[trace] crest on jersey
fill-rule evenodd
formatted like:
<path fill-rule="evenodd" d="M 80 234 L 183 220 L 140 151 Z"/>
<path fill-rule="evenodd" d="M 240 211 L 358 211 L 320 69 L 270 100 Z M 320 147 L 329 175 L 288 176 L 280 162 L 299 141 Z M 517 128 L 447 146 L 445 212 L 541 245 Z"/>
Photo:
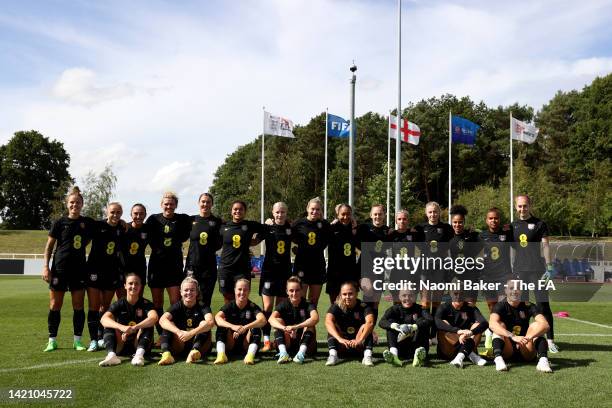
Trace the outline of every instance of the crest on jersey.
<path fill-rule="evenodd" d="M 525 319 L 526 316 L 524 311 L 522 309 L 520 312 L 519 310 L 519 315 L 521 319 Z"/>
<path fill-rule="evenodd" d="M 468 319 L 467 314 L 467 312 L 461 312 L 461 316 L 464 321 Z"/>
<path fill-rule="evenodd" d="M 413 239 L 412 235 L 408 235 L 405 237 L 406 241 L 412 241 Z"/>
<path fill-rule="evenodd" d="M 306 311 L 304 309 L 300 309 L 300 315 L 303 319 L 306 315 Z"/>
<path fill-rule="evenodd" d="M 499 235 L 499 241 L 504 242 L 506 241 L 506 236 L 504 235 Z"/>
<path fill-rule="evenodd" d="M 83 229 L 85 228 L 85 223 L 83 222 L 80 223 L 80 228 Z"/>
<path fill-rule="evenodd" d="M 225 287 L 225 281 L 224 279 L 220 279 L 219 282 L 220 287 Z"/>
<path fill-rule="evenodd" d="M 251 313 L 248 309 L 245 313 L 245 319 L 250 319 L 251 317 Z"/>
<path fill-rule="evenodd" d="M 90 274 L 90 280 L 93 282 L 97 281 L 97 274 Z"/>
<path fill-rule="evenodd" d="M 354 312 L 354 317 L 355 319 L 360 320 L 361 318 L 361 316 L 359 312 Z"/>
<path fill-rule="evenodd" d="M 142 240 L 146 240 L 147 238 L 147 234 L 148 233 L 144 232 L 140 234 L 140 236 Z"/>
<path fill-rule="evenodd" d="M 322 227 L 322 222 L 317 222 L 317 226 L 320 230 Z"/>
<path fill-rule="evenodd" d="M 248 230 L 248 226 L 246 225 L 242 225 L 241 229 L 244 231 L 247 231 Z"/>
<path fill-rule="evenodd" d="M 209 221 L 209 226 L 213 227 L 217 224 L 216 223 L 215 221 Z"/>
<path fill-rule="evenodd" d="M 412 317 L 413 317 L 413 320 L 415 323 L 418 318 L 418 314 L 414 313 Z"/>
<path fill-rule="evenodd" d="M 137 308 L 139 309 L 136 309 L 136 316 L 139 317 L 143 317 L 143 310 L 141 308 Z"/>
<path fill-rule="evenodd" d="M 535 228 L 535 224 L 531 223 L 528 224 L 528 229 L 531 230 L 533 230 Z"/>
<path fill-rule="evenodd" d="M 443 233 L 443 229 L 441 228 L 437 228 L 437 232 L 438 234 L 442 234 Z"/>
<path fill-rule="evenodd" d="M 121 232 L 118 228 L 116 231 L 116 235 L 119 236 L 120 236 Z"/>
<path fill-rule="evenodd" d="M 286 235 L 291 235 L 291 233 L 292 233 L 290 228 L 287 228 L 285 231 Z"/>
<path fill-rule="evenodd" d="M 354 334 L 355 332 L 355 328 L 351 326 L 352 327 L 348 327 L 347 329 L 347 333 L 350 334 Z"/>

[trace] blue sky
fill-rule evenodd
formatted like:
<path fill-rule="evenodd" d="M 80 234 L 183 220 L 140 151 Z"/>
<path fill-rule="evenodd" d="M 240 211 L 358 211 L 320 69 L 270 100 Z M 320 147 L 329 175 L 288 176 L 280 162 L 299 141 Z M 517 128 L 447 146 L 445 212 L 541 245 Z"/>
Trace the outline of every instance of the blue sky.
<path fill-rule="evenodd" d="M 111 162 L 119 179 L 115 198 L 127 206 L 142 200 L 156 213 L 161 192 L 167 188 L 177 191 L 182 200 L 178 210 L 195 213 L 197 195 L 210 187 L 215 170 L 237 146 L 250 142 L 261 132 L 262 107 L 302 124 L 328 107 L 335 114 L 348 116 L 349 66 L 354 58 L 358 68 L 356 111 L 358 115 L 371 111 L 385 113 L 395 106 L 397 84 L 396 1 L 255 0 L 247 1 L 126 1 L 4 1 L 0 12 L 0 143 L 5 143 L 16 130 L 36 129 L 46 136 L 63 142 L 72 158 L 70 173 L 78 180 L 89 170 L 98 171 Z M 598 75 L 612 73 L 612 1 L 462 1 L 403 1 L 403 39 L 402 102 L 407 103 L 449 92 L 494 106 L 518 102 L 539 109 L 559 90 L 580 89 Z"/>

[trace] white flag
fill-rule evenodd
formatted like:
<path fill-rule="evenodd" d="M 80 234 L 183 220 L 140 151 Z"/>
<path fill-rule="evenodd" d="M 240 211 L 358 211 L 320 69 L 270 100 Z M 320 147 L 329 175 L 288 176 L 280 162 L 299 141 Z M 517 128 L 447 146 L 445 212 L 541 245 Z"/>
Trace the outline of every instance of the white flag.
<path fill-rule="evenodd" d="M 409 143 L 415 145 L 419 144 L 421 134 L 419 126 L 415 124 L 404 119 L 402 119 L 400 128 L 401 134 L 401 140 Z M 390 117 L 390 128 L 389 130 L 391 138 L 396 139 L 397 137 L 397 117 L 392 115 Z"/>
<path fill-rule="evenodd" d="M 294 138 L 293 129 L 294 126 L 292 121 L 288 119 L 278 116 L 274 116 L 267 112 L 264 112 L 264 133 L 266 134 L 278 136 Z"/>
<path fill-rule="evenodd" d="M 539 129 L 534 126 L 534 125 L 523 122 L 516 119 L 512 117 L 511 130 L 511 139 L 518 140 L 530 144 L 534 143 L 538 135 Z"/>

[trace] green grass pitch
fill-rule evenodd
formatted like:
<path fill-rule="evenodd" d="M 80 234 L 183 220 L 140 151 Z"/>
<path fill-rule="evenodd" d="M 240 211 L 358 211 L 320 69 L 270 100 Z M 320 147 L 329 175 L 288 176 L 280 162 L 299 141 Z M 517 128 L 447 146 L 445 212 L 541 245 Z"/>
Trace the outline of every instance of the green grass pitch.
<path fill-rule="evenodd" d="M 179 363 L 166 367 L 159 367 L 153 362 L 141 367 L 132 367 L 127 360 L 117 367 L 100 368 L 97 363 L 104 358 L 105 352 L 77 352 L 72 350 L 72 313 L 69 294 L 65 299 L 58 341 L 61 348 L 51 353 L 42 353 L 47 338 L 46 315 L 48 304 L 47 285 L 38 277 L 0 277 L 0 317 L 2 356 L 0 363 L 0 386 L 3 398 L 0 402 L 1 406 L 17 406 L 25 403 L 6 400 L 7 389 L 74 389 L 74 399 L 70 406 L 188 406 L 297 406 L 508 406 L 512 405 L 541 406 L 611 406 L 610 381 L 612 370 L 612 328 L 561 319 L 555 321 L 557 340 L 562 353 L 549 355 L 555 373 L 548 375 L 536 372 L 535 364 L 523 365 L 511 364 L 509 373 L 497 373 L 492 365 L 481 368 L 468 364 L 461 371 L 435 358 L 431 351 L 428 367 L 414 368 L 410 365 L 400 368 L 391 367 L 382 361 L 383 346 L 377 346 L 374 351 L 376 366 L 372 368 L 362 366 L 359 361 L 349 361 L 334 367 L 325 367 L 326 347 L 320 345 L 318 354 L 304 365 L 290 364 L 278 366 L 272 354 L 258 354 L 256 366 L 245 366 L 240 359 L 225 366 L 212 366 L 213 356 L 207 356 L 205 363 L 193 365 Z M 612 303 L 553 303 L 553 311 L 567 310 L 573 318 L 612 326 Z M 213 312 L 219 309 L 222 299 L 217 293 L 213 300 Z M 33 406 L 62 405 L 56 401 L 48 402 L 34 401 Z M 323 315 L 328 306 L 327 296 L 322 296 L 320 311 Z M 325 339 L 325 330 L 321 322 L 318 328 L 319 343 Z M 88 340 L 86 327 L 83 341 Z M 255 295 L 250 299 L 260 301 Z"/>

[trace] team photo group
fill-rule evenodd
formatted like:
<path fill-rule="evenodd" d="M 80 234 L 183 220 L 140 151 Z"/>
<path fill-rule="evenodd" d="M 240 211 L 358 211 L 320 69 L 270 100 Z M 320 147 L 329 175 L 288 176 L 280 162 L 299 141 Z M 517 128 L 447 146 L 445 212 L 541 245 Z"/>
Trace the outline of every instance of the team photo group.
<path fill-rule="evenodd" d="M 123 220 L 124 210 L 119 202 L 108 203 L 103 221 L 80 215 L 86 198 L 74 186 L 65 199 L 67 214 L 54 222 L 48 234 L 42 277 L 49 284 L 48 341 L 45 353 L 58 349 L 57 339 L 65 293 L 70 292 L 73 311 L 74 350 L 91 352 L 107 350 L 100 366 L 120 365 L 120 356 L 129 356 L 134 367 L 149 364 L 170 365 L 179 360 L 196 364 L 215 351 L 214 365 L 226 364 L 235 356 L 248 365 L 255 364 L 257 353 L 275 353 L 278 364 L 294 362 L 301 365 L 317 355 L 317 325 L 320 320 L 326 331 L 328 356 L 325 365 L 333 366 L 346 359 L 359 359 L 364 366 L 374 366 L 373 347 L 381 341 L 374 329 L 377 324 L 386 334 L 387 346 L 381 356 L 386 363 L 400 367 L 406 364 L 423 367 L 433 355 L 461 369 L 468 361 L 477 366 L 493 365 L 497 371 L 507 371 L 509 362 L 533 362 L 539 372 L 552 373 L 547 354 L 560 352 L 554 342 L 553 317 L 546 291 L 537 291 L 535 303 L 530 303 L 520 285 L 511 282 L 549 279 L 552 269 L 546 224 L 531 213 L 531 197 L 519 194 L 514 201 L 518 220 L 503 226 L 503 213 L 496 207 L 486 210 L 486 230 L 477 231 L 466 228 L 467 209 L 459 204 L 450 208 L 450 224 L 441 221 L 441 207 L 435 202 L 426 203 L 421 222 L 410 226 L 408 210 L 395 212 L 393 228 L 385 224 L 385 206 L 373 203 L 368 221 L 357 221 L 349 204 L 337 204 L 333 221 L 324 219 L 322 202 L 316 197 L 306 203 L 302 219 L 289 221 L 287 204 L 275 202 L 265 223 L 248 220 L 246 203 L 237 199 L 230 207 L 216 210 L 224 219 L 213 214 L 213 195 L 204 192 L 197 198 L 199 213 L 193 216 L 177 212 L 179 198 L 172 192 L 163 193 L 160 213 L 148 215 L 143 204 L 131 205 L 128 222 Z M 392 304 L 379 312 L 382 295 L 374 293 L 372 279 L 363 273 L 364 264 L 383 243 L 415 245 L 421 255 L 435 258 L 481 256 L 485 267 L 469 277 L 497 283 L 498 290 L 477 291 L 453 290 L 447 292 L 405 289 L 390 292 Z M 265 245 L 257 298 L 251 291 L 253 246 Z M 220 310 L 211 310 L 211 301 L 216 287 L 225 301 Z M 326 310 L 317 309 L 324 287 L 331 306 Z M 416 273 L 422 279 L 431 279 L 443 270 Z M 488 321 L 476 305 L 481 298 L 489 311 Z M 403 279 L 392 269 L 387 276 L 389 281 Z M 85 323 L 89 333 L 89 344 L 82 339 Z M 150 289 L 151 301 L 143 297 L 145 285 Z M 188 240 L 188 254 L 184 257 L 183 246 Z M 170 303 L 163 304 L 166 292 Z M 375 243 L 372 251 L 365 243 Z M 405 248 L 397 251 L 405 256 Z"/>

